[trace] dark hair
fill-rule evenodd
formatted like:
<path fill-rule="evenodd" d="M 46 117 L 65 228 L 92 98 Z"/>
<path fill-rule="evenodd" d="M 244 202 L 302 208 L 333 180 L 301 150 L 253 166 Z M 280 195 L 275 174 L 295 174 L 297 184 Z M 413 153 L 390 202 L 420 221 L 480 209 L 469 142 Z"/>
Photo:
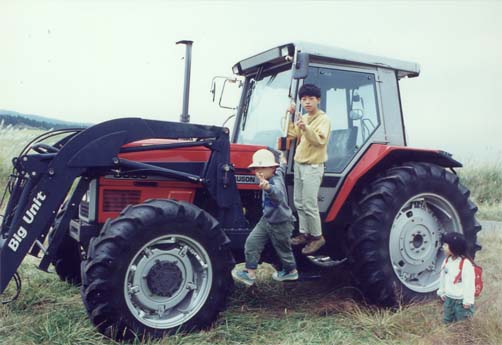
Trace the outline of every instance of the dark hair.
<path fill-rule="evenodd" d="M 300 99 L 305 96 L 313 96 L 319 98 L 321 97 L 321 92 L 320 88 L 313 84 L 304 84 L 299 90 L 299 97 Z"/>
<path fill-rule="evenodd" d="M 463 256 L 468 256 L 467 253 L 467 243 L 463 234 L 456 232 L 450 232 L 446 234 L 445 234 L 442 239 L 443 243 L 447 243 L 449 247 L 449 248 L 453 255 L 458 257 Z"/>

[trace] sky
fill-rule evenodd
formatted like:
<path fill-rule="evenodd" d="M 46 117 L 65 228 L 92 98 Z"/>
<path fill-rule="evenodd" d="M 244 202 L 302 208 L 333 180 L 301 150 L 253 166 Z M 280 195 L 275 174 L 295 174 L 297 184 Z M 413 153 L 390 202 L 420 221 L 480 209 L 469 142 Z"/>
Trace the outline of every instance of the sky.
<path fill-rule="evenodd" d="M 177 121 L 181 112 L 185 47 L 174 44 L 180 40 L 194 40 L 193 49 L 189 112 L 193 123 L 221 125 L 232 111 L 219 108 L 209 93 L 212 76 L 232 76 L 231 68 L 237 61 L 283 43 L 299 40 L 312 42 L 420 63 L 421 76 L 400 81 L 401 93 L 409 146 L 447 150 L 463 160 L 502 161 L 502 109 L 499 102 L 502 98 L 502 2 L 494 1 L 259 1 L 138 1 L 116 0 L 28 1 L 0 0 L 0 109 L 36 114 L 69 121 L 96 123 L 115 118 L 132 116 L 152 119 Z"/>

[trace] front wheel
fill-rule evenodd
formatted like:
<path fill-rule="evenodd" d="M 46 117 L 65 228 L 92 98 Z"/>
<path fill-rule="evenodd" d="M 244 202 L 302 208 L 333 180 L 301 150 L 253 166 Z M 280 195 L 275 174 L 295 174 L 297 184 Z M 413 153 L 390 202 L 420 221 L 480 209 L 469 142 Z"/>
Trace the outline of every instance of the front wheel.
<path fill-rule="evenodd" d="M 168 200 L 150 200 L 143 204 L 132 206 L 123 211 L 119 217 L 107 223 L 99 236 L 91 241 L 88 258 L 83 264 L 83 277 L 82 296 L 90 318 L 100 332 L 116 339 L 139 338 L 158 338 L 175 331 L 198 329 L 209 326 L 223 309 L 233 283 L 230 272 L 234 264 L 230 251 L 227 246 L 228 240 L 215 219 L 202 210 L 190 204 Z"/>
<path fill-rule="evenodd" d="M 445 256 L 441 249 L 441 239 L 444 234 L 450 232 L 459 232 L 464 234 L 469 246 L 469 253 L 472 257 L 479 248 L 476 244 L 477 233 L 481 228 L 475 219 L 476 207 L 469 199 L 470 192 L 460 184 L 457 176 L 434 164 L 410 162 L 387 170 L 364 188 L 356 199 L 353 209 L 355 220 L 349 233 L 350 259 L 354 265 L 354 276 L 364 294 L 369 302 L 385 306 L 393 306 L 398 303 L 424 299 L 432 296 L 439 286 L 440 269 Z"/>
<path fill-rule="evenodd" d="M 78 286 L 81 284 L 81 274 L 80 270 L 81 264 L 81 249 L 80 244 L 69 235 L 69 227 L 67 224 L 64 230 L 65 234 L 57 250 L 54 254 L 54 258 L 52 263 L 59 278 L 63 281 L 65 281 L 73 285 Z M 61 222 L 63 216 L 66 210 L 65 204 L 63 204 L 54 221 L 54 223 L 48 237 L 49 244 L 51 243 L 54 229 L 58 228 Z"/>

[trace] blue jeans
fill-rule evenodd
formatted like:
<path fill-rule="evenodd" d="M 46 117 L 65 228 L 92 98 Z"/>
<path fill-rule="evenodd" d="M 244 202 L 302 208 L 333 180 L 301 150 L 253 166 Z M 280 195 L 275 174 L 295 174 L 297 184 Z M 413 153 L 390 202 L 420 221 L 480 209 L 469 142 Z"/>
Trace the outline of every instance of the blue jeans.
<path fill-rule="evenodd" d="M 258 265 L 262 251 L 269 240 L 272 244 L 281 262 L 282 269 L 288 272 L 296 269 L 296 263 L 292 251 L 290 239 L 294 226 L 290 221 L 277 224 L 270 224 L 263 216 L 249 235 L 245 244 L 245 248 L 246 268 L 251 269 L 256 269 Z"/>
<path fill-rule="evenodd" d="M 454 299 L 446 297 L 443 308 L 444 310 L 444 315 L 443 319 L 444 323 L 450 323 L 467 319 L 472 317 L 474 312 L 474 305 L 471 305 L 469 309 L 464 309 L 462 299 Z"/>

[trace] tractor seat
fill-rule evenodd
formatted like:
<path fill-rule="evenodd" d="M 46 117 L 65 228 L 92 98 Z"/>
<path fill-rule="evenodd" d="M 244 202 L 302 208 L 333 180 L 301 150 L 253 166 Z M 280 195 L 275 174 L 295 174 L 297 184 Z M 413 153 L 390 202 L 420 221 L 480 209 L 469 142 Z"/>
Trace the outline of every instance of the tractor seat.
<path fill-rule="evenodd" d="M 328 159 L 326 163 L 326 171 L 331 172 L 341 172 L 349 162 L 356 151 L 356 146 L 358 127 L 354 127 L 345 129 L 331 131 L 331 132 L 328 144 Z"/>

